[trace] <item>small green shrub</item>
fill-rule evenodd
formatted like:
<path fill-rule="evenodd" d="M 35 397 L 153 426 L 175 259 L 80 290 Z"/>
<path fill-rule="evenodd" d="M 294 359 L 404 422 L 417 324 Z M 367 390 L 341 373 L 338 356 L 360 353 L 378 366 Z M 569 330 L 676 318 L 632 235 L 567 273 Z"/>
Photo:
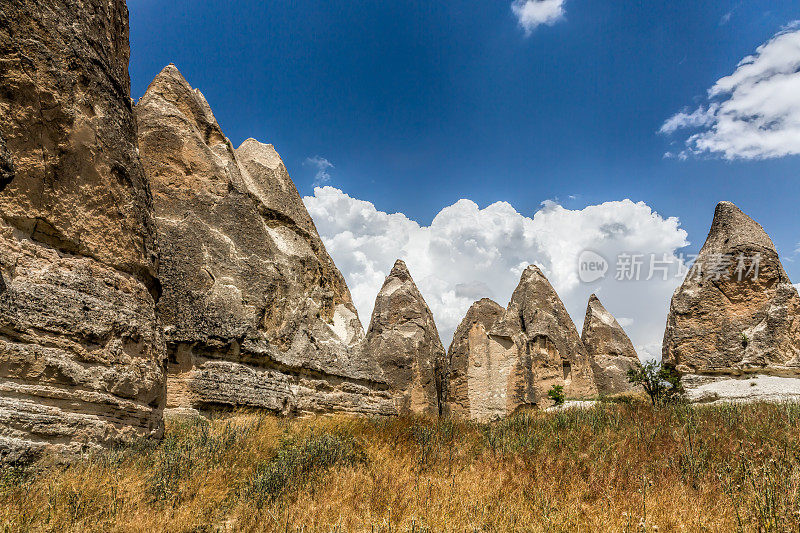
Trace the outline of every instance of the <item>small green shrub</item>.
<path fill-rule="evenodd" d="M 174 431 L 166 436 L 160 443 L 146 442 L 141 445 L 140 449 L 155 465 L 150 478 L 148 486 L 154 500 L 159 501 L 170 500 L 174 502 L 180 499 L 181 481 L 192 476 L 196 471 L 217 466 L 224 463 L 225 459 L 231 457 L 252 430 L 252 426 L 241 425 L 228 421 L 218 431 L 212 431 L 211 424 L 207 419 L 197 418 L 177 423 Z"/>
<path fill-rule="evenodd" d="M 565 402 L 564 387 L 563 385 L 553 385 L 548 392 L 548 397 L 554 401 L 555 405 L 561 405 Z"/>
<path fill-rule="evenodd" d="M 629 382 L 642 386 L 650 398 L 653 406 L 662 406 L 671 403 L 675 403 L 683 397 L 683 388 L 680 382 L 680 376 L 674 367 L 668 363 L 651 360 L 645 363 L 641 367 L 629 369 L 627 374 Z"/>
<path fill-rule="evenodd" d="M 149 478 L 148 489 L 155 501 L 174 500 L 179 494 L 179 482 L 190 475 L 195 466 L 195 456 L 191 442 L 168 435 L 162 442 L 155 454 L 155 465 Z"/>
<path fill-rule="evenodd" d="M 0 496 L 6 492 L 10 492 L 17 488 L 24 486 L 25 483 L 28 482 L 31 476 L 31 472 L 22 466 L 4 464 L 0 466 Z"/>
<path fill-rule="evenodd" d="M 434 453 L 434 449 L 436 436 L 436 427 L 423 423 L 415 423 L 412 429 L 414 440 L 420 452 L 416 455 L 417 465 L 420 471 L 424 469 L 430 462 Z"/>

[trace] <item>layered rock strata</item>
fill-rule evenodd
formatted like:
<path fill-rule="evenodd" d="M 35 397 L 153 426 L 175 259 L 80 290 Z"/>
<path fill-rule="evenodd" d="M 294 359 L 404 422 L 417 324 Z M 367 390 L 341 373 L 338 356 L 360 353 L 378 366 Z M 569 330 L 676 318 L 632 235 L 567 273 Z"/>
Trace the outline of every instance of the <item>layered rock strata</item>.
<path fill-rule="evenodd" d="M 581 337 L 591 361 L 596 385 L 600 395 L 610 395 L 623 393 L 636 389 L 628 380 L 628 371 L 640 367 L 641 365 L 633 344 L 613 315 L 606 310 L 596 295 L 592 294 L 588 303 Z"/>
<path fill-rule="evenodd" d="M 152 188 L 161 253 L 159 276 L 164 292 L 157 308 L 165 331 L 169 359 L 167 407 L 207 409 L 238 407 L 257 407 L 284 414 L 339 412 L 385 415 L 395 411 L 378 365 L 359 354 L 363 331 L 344 279 L 331 260 L 279 155 L 272 146 L 248 139 L 235 150 L 223 133 L 203 95 L 189 85 L 175 67 L 170 64 L 153 81 L 135 108 L 139 131 L 139 146 L 146 175 Z"/>
<path fill-rule="evenodd" d="M 405 415 L 409 413 L 439 415 L 443 406 L 444 384 L 446 378 L 445 353 L 432 314 L 403 261 L 397 260 L 376 298 L 375 305 L 363 348 L 364 358 L 376 360 L 388 381 L 398 412 Z"/>
<path fill-rule="evenodd" d="M 83 0 L 74 2 L 22 0 L 4 3 L 0 11 L 0 261 L 0 458 L 10 461 L 24 461 L 45 450 L 73 453 L 138 437 L 161 435 L 164 394 L 164 341 L 156 323 L 155 302 L 161 292 L 156 277 L 157 256 L 151 197 L 136 150 L 136 129 L 131 107 L 129 75 L 128 12 L 123 0 Z"/>

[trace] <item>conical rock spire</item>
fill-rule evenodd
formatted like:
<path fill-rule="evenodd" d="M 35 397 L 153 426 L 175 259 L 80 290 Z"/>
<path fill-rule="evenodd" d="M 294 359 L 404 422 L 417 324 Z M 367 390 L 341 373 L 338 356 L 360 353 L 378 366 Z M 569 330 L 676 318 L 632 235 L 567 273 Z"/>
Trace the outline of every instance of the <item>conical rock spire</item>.
<path fill-rule="evenodd" d="M 381 368 L 393 394 L 398 413 L 440 414 L 442 405 L 443 383 L 445 376 L 445 353 L 431 312 L 402 260 L 397 260 L 377 296 L 370 324 L 364 343 L 364 358 L 376 360 Z"/>
<path fill-rule="evenodd" d="M 708 237 L 693 267 L 672 297 L 663 344 L 663 360 L 674 364 L 690 383 L 693 376 L 734 376 L 752 373 L 800 376 L 800 297 L 788 278 L 772 242 L 762 227 L 730 202 L 721 202 L 716 208 Z"/>
<path fill-rule="evenodd" d="M 596 295 L 592 294 L 588 303 L 581 337 L 591 360 L 595 381 L 600 395 L 616 394 L 626 392 L 635 388 L 628 382 L 627 375 L 628 370 L 641 366 L 633 344 L 613 315 L 606 310 Z"/>
<path fill-rule="evenodd" d="M 488 332 L 504 313 L 505 309 L 494 301 L 484 298 L 472 304 L 455 332 L 453 340 L 448 350 L 448 379 L 446 411 L 455 417 L 483 421 L 505 416 L 506 412 L 505 397 L 510 366 L 510 361 L 503 357 L 504 351 L 490 353 Z"/>

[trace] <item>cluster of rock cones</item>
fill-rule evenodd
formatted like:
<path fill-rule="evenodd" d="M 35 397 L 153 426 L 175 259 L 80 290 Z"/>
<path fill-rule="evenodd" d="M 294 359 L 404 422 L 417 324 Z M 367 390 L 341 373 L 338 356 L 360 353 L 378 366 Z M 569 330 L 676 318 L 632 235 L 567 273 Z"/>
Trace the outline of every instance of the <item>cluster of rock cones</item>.
<path fill-rule="evenodd" d="M 568 397 L 587 398 L 629 390 L 625 372 L 639 363 L 633 346 L 617 322 L 593 295 L 580 336 L 557 294 L 537 266 L 527 267 L 506 309 L 486 298 L 473 304 L 445 353 L 432 316 L 403 261 L 397 262 L 380 290 L 366 335 L 343 278 L 327 252 L 280 157 L 272 146 L 248 139 L 235 149 L 220 129 L 205 98 L 170 64 L 155 78 L 138 104 L 130 101 L 128 19 L 125 0 L 21 0 L 0 8 L 0 324 L 0 460 L 22 462 L 46 450 L 69 454 L 138 437 L 162 435 L 164 409 L 201 411 L 249 406 L 281 414 L 344 413 L 386 416 L 407 413 L 444 414 L 482 421 L 549 404 L 547 391 L 562 384 Z M 757 250 L 765 257 L 760 278 L 737 284 L 687 280 L 674 296 L 665 338 L 663 355 L 689 376 L 715 376 L 756 371 L 795 375 L 800 347 L 800 301 L 763 229 L 730 204 L 720 203 L 704 253 Z"/>

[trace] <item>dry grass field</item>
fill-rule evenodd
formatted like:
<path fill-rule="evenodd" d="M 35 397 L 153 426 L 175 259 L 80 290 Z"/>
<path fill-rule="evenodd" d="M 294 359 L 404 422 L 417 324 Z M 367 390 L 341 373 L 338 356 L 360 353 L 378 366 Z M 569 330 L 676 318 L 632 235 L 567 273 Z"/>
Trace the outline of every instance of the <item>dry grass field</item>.
<path fill-rule="evenodd" d="M 523 414 L 489 425 L 416 418 L 373 420 L 337 416 L 290 420 L 243 412 L 211 420 L 172 420 L 162 442 L 143 442 L 95 455 L 70 466 L 41 462 L 28 470 L 6 468 L 0 477 L 0 530 L 12 531 L 548 531 L 797 531 L 800 526 L 800 404 L 755 404 L 706 407 L 674 406 L 655 410 L 644 403 L 601 403 L 593 408 Z"/>

